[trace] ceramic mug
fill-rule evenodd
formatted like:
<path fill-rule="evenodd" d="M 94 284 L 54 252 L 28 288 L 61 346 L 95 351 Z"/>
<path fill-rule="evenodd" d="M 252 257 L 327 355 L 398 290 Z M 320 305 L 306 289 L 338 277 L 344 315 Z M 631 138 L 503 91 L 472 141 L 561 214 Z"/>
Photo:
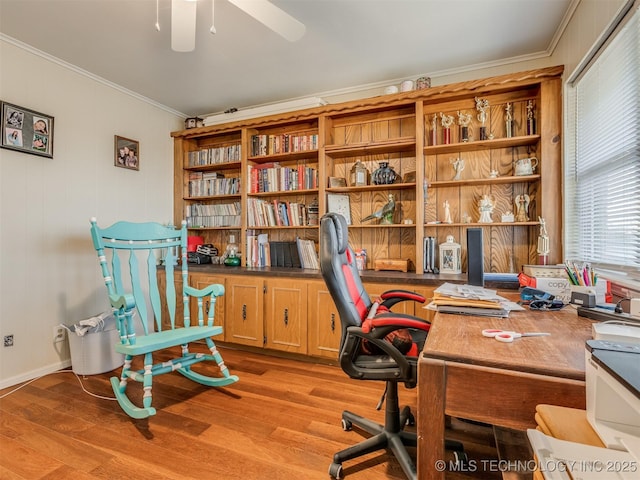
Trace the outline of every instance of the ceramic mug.
<path fill-rule="evenodd" d="M 537 165 L 538 165 L 538 161 L 536 157 L 526 158 L 520 159 L 515 161 L 515 175 L 517 176 L 528 175 L 532 175 Z"/>

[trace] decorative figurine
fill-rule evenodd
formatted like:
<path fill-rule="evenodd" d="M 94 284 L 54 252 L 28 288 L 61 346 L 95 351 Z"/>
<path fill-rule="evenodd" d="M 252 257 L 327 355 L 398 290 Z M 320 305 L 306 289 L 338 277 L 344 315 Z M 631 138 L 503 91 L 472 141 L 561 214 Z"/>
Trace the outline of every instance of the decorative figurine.
<path fill-rule="evenodd" d="M 437 114 L 434 113 L 431 122 L 431 145 L 433 146 L 437 145 Z"/>
<path fill-rule="evenodd" d="M 526 124 L 526 131 L 527 135 L 535 135 L 536 131 L 536 121 L 534 116 L 535 112 L 534 113 L 535 105 L 533 100 L 528 100 L 526 106 L 526 115 L 527 119 Z"/>
<path fill-rule="evenodd" d="M 495 201 L 486 194 L 484 194 L 479 201 L 478 204 L 480 215 L 478 223 L 494 223 L 491 216 L 495 205 Z"/>
<path fill-rule="evenodd" d="M 443 126 L 443 144 L 450 144 L 451 140 L 451 135 L 450 128 L 454 121 L 454 117 L 451 115 L 447 115 L 440 113 L 442 128 Z"/>
<path fill-rule="evenodd" d="M 449 202 L 446 199 L 443 204 L 444 212 L 444 219 L 443 223 L 450 224 L 454 223 L 453 222 L 451 217 L 450 206 Z"/>
<path fill-rule="evenodd" d="M 512 104 L 508 101 L 505 106 L 505 127 L 506 137 L 509 138 L 513 137 L 513 130 L 514 124 L 512 110 Z"/>
<path fill-rule="evenodd" d="M 461 179 L 461 174 L 465 167 L 465 162 L 462 158 L 458 158 L 454 160 L 450 160 L 455 172 L 455 175 L 452 180 L 457 181 Z"/>
<path fill-rule="evenodd" d="M 498 178 L 499 176 L 499 175 L 498 171 L 494 169 L 495 170 L 491 170 L 489 174 L 489 178 Z"/>
<path fill-rule="evenodd" d="M 471 223 L 471 216 L 466 212 L 464 212 L 461 217 L 462 221 L 462 223 L 467 224 Z"/>
<path fill-rule="evenodd" d="M 539 217 L 540 229 L 538 240 L 537 249 L 538 257 L 538 261 L 540 265 L 548 265 L 550 248 L 550 243 L 546 227 L 546 221 L 541 217 Z"/>
<path fill-rule="evenodd" d="M 520 194 L 515 197 L 516 216 L 515 219 L 518 222 L 526 222 L 530 220 L 528 214 L 528 209 L 530 202 L 530 198 L 528 194 Z"/>
<path fill-rule="evenodd" d="M 361 220 L 362 222 L 374 219 L 380 219 L 380 224 L 387 225 L 393 224 L 393 218 L 395 210 L 395 202 L 393 194 L 388 194 L 388 201 L 382 208 Z"/>
<path fill-rule="evenodd" d="M 478 113 L 477 117 L 481 125 L 480 128 L 480 140 L 487 140 L 488 137 L 485 124 L 487 119 L 487 113 L 486 111 L 489 106 L 489 102 L 485 99 L 481 99 L 475 96 L 476 108 L 479 113 Z"/>
<path fill-rule="evenodd" d="M 457 112 L 458 118 L 458 123 L 460 127 L 460 142 L 469 142 L 469 125 L 471 121 L 471 114 L 466 113 L 462 113 L 459 111 Z"/>
<path fill-rule="evenodd" d="M 461 273 L 461 248 L 460 244 L 456 243 L 454 237 L 451 235 L 447 235 L 445 243 L 439 245 L 440 269 L 440 273 L 459 274 Z"/>

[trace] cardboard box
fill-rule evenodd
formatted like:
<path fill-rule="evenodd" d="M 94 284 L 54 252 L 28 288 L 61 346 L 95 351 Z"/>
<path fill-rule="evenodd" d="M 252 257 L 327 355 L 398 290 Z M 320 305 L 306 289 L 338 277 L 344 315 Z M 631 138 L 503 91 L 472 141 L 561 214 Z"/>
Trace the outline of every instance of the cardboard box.
<path fill-rule="evenodd" d="M 527 286 L 539 289 L 553 295 L 565 303 L 569 303 L 571 298 L 571 291 L 578 291 L 584 293 L 594 293 L 596 296 L 596 304 L 602 304 L 608 302 L 610 295 L 610 285 L 608 280 L 600 279 L 596 286 L 580 286 L 572 285 L 568 278 L 539 277 L 528 276 L 522 271 L 518 276 L 520 285 L 524 287 Z"/>

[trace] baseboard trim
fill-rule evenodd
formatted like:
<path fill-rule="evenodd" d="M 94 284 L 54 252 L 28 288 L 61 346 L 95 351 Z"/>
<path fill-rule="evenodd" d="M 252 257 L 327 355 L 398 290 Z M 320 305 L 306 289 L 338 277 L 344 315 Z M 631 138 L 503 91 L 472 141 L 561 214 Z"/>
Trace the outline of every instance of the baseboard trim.
<path fill-rule="evenodd" d="M 57 371 L 71 367 L 71 360 L 69 359 L 52 364 L 33 370 L 21 374 L 16 376 L 1 380 L 0 381 L 0 389 L 4 389 L 40 377 L 50 374 Z"/>

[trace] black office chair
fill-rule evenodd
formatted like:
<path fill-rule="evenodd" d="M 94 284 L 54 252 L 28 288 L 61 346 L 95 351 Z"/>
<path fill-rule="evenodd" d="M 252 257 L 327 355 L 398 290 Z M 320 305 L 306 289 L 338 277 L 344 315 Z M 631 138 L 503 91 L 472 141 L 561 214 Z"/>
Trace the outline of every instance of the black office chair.
<path fill-rule="evenodd" d="M 364 289 L 356 266 L 354 253 L 348 244 L 348 228 L 344 217 L 335 213 L 327 213 L 321 218 L 320 233 L 320 264 L 323 277 L 340 316 L 342 331 L 339 360 L 342 369 L 352 378 L 362 380 L 374 380 L 387 382 L 378 409 L 386 399 L 384 426 L 348 411 L 342 413 L 342 427 L 348 431 L 354 424 L 374 436 L 335 454 L 328 472 L 332 478 L 342 479 L 342 462 L 382 449 L 390 449 L 409 479 L 416 479 L 416 467 L 406 448 L 418 446 L 415 432 L 404 432 L 404 426 L 415 424 L 415 418 L 407 405 L 400 411 L 398 395 L 398 383 L 403 383 L 408 388 L 414 388 L 417 383 L 417 358 L 426 338 L 430 325 L 427 321 L 410 315 L 390 312 L 390 308 L 397 303 L 404 301 L 425 302 L 424 296 L 405 290 L 394 290 L 385 292 L 373 303 Z M 446 447 L 463 453 L 462 443 L 448 441 Z"/>

